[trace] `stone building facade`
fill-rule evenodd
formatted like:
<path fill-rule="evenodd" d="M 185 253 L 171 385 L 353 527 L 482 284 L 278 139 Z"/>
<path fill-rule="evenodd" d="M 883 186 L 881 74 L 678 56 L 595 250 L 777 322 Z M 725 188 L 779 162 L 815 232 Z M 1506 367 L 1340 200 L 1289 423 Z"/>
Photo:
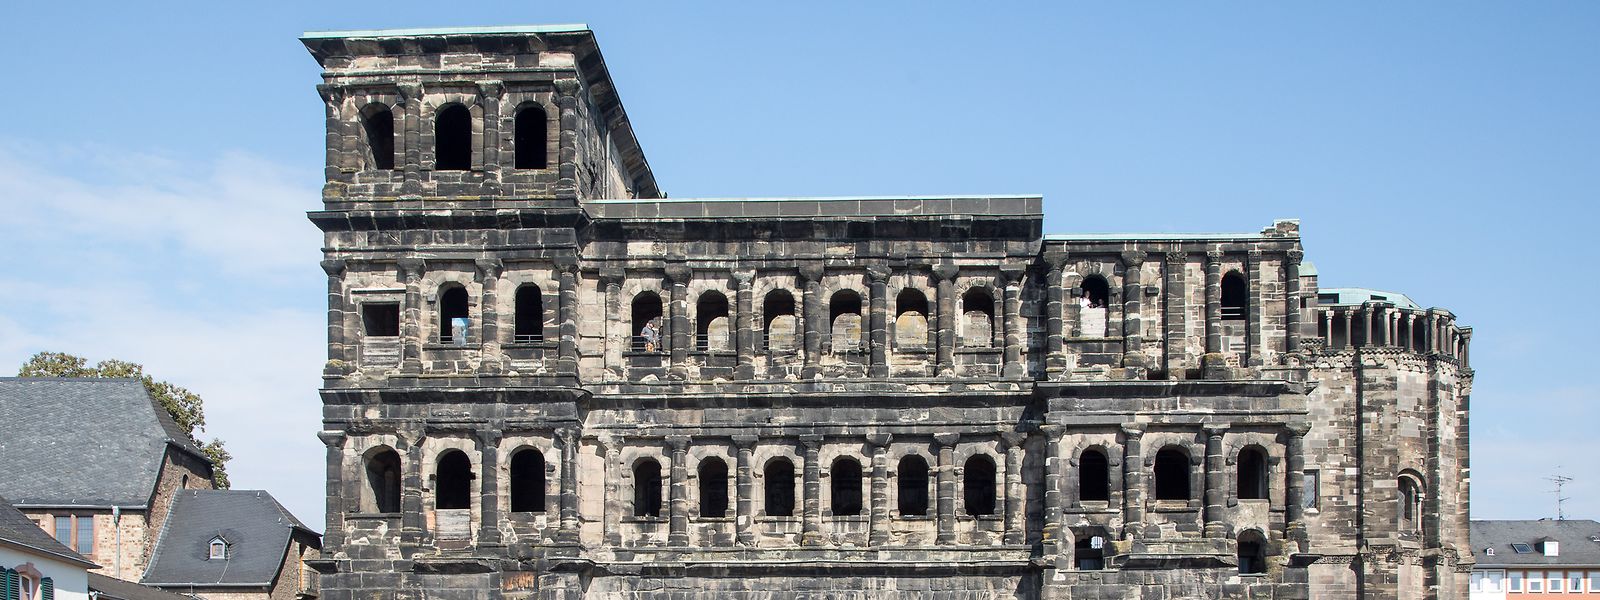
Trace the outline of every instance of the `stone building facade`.
<path fill-rule="evenodd" d="M 324 233 L 329 307 L 322 438 L 328 446 L 328 520 L 320 569 L 325 598 L 1200 598 L 1467 598 L 1469 333 L 1446 309 L 1422 309 L 1400 295 L 1366 290 L 1319 290 L 1293 220 L 1251 234 L 1044 235 L 1041 197 L 967 197 L 679 200 L 659 192 L 590 30 L 575 26 L 308 33 L 302 40 L 324 69 L 328 167 L 322 207 L 308 216 Z"/>

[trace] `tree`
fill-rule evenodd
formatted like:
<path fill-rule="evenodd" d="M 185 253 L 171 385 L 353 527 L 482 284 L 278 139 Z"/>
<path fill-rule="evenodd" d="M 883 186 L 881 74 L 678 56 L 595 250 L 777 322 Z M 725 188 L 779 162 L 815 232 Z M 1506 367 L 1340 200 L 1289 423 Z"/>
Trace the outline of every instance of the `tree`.
<path fill-rule="evenodd" d="M 86 359 L 71 354 L 54 352 L 40 352 L 28 359 L 18 370 L 18 377 L 127 378 L 137 379 L 171 416 L 177 425 L 213 463 L 213 482 L 220 490 L 230 487 L 224 464 L 231 458 L 220 438 L 203 443 L 196 435 L 205 429 L 203 401 L 198 395 L 184 388 L 165 381 L 157 381 L 145 373 L 142 365 L 114 359 L 102 361 L 89 367 Z"/>

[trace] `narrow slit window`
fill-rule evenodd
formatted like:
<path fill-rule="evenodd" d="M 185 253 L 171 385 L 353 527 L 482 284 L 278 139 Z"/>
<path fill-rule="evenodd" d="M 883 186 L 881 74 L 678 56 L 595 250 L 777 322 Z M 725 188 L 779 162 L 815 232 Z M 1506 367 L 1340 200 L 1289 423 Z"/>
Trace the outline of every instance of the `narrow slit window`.
<path fill-rule="evenodd" d="M 1248 307 L 1248 293 L 1245 278 L 1237 271 L 1230 271 L 1221 279 L 1221 318 L 1225 320 L 1245 320 Z"/>
<path fill-rule="evenodd" d="M 728 468 L 726 462 L 719 458 L 712 457 L 701 461 L 698 470 L 698 489 L 700 501 L 700 517 L 705 518 L 722 518 L 726 516 L 729 502 L 728 493 Z"/>
<path fill-rule="evenodd" d="M 525 448 L 513 455 L 510 465 L 511 512 L 545 512 L 546 465 L 542 452 L 533 448 Z"/>
<path fill-rule="evenodd" d="M 764 489 L 764 507 L 766 515 L 772 517 L 793 517 L 795 501 L 794 487 L 795 483 L 794 467 L 792 462 L 784 458 L 778 458 L 767 463 L 763 471 Z"/>
<path fill-rule="evenodd" d="M 516 112 L 514 128 L 515 169 L 547 169 L 548 119 L 545 111 L 539 105 L 529 105 Z"/>
<path fill-rule="evenodd" d="M 531 343 L 543 340 L 544 317 L 542 293 L 538 286 L 533 284 L 527 284 L 518 288 L 515 297 L 515 307 L 514 342 L 519 343 Z"/>

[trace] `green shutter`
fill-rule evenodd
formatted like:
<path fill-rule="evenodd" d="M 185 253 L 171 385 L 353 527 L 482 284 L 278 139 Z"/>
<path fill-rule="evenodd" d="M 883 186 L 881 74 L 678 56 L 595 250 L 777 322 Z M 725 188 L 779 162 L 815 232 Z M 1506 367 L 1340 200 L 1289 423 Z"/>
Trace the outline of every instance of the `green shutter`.
<path fill-rule="evenodd" d="M 41 580 L 40 585 L 39 600 L 54 600 L 54 586 L 52 578 L 46 577 Z"/>
<path fill-rule="evenodd" d="M 12 570 L 7 568 L 5 569 L 0 569 L 0 600 L 19 600 L 20 591 L 18 574 Z"/>

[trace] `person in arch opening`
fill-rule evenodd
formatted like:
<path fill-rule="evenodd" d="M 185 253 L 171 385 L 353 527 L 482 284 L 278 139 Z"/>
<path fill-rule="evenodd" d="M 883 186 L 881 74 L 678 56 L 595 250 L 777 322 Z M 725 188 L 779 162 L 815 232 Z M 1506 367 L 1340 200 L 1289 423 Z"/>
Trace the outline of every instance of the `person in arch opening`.
<path fill-rule="evenodd" d="M 660 346 L 660 318 L 656 317 L 648 321 L 641 330 L 640 334 L 645 343 L 644 348 L 645 352 L 655 352 Z"/>

